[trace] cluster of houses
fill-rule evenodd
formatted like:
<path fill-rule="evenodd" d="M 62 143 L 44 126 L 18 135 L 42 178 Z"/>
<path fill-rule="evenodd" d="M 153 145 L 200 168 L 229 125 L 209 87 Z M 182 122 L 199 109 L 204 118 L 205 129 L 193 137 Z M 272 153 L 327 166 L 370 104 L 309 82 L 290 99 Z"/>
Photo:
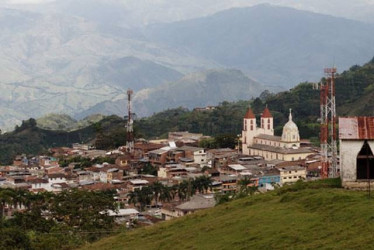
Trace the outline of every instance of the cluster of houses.
<path fill-rule="evenodd" d="M 251 180 L 250 185 L 258 187 L 260 191 L 271 190 L 275 187 L 309 178 L 318 178 L 321 166 L 318 150 L 312 148 L 308 142 L 300 140 L 298 129 L 296 125 L 292 120 L 291 110 L 289 120 L 285 126 L 281 137 L 274 136 L 273 121 L 270 111 L 266 108 L 262 114 L 260 127 L 257 127 L 256 118 L 250 108 L 243 119 L 242 150 L 229 148 L 207 149 L 199 147 L 199 141 L 207 137 L 200 134 L 185 132 L 170 132 L 167 139 L 150 141 L 140 140 L 135 143 L 133 154 L 128 154 L 125 148 L 109 151 L 96 150 L 87 145 L 75 144 L 70 148 L 64 147 L 50 149 L 50 155 L 30 158 L 23 156 L 15 157 L 13 165 L 0 167 L 0 185 L 4 187 L 29 189 L 32 193 L 45 191 L 58 192 L 71 188 L 80 188 L 90 190 L 104 190 L 113 189 L 117 191 L 116 200 L 121 203 L 125 210 L 121 209 L 119 214 L 137 216 L 138 212 L 129 203 L 129 192 L 148 186 L 157 181 L 168 186 L 176 185 L 184 181 L 202 176 L 209 176 L 212 181 L 212 187 L 207 194 L 197 194 L 186 201 L 180 201 L 177 196 L 173 201 L 162 204 L 162 210 L 157 213 L 166 219 L 182 216 L 200 209 L 204 209 L 215 205 L 214 193 L 224 193 L 236 192 L 239 188 L 238 183 L 244 178 Z M 112 164 L 105 162 L 82 167 L 79 162 L 70 162 L 66 167 L 59 166 L 59 158 L 69 159 L 77 156 L 91 159 L 108 157 L 114 160 Z M 143 171 L 148 165 L 155 169 L 155 173 L 147 173 Z"/>

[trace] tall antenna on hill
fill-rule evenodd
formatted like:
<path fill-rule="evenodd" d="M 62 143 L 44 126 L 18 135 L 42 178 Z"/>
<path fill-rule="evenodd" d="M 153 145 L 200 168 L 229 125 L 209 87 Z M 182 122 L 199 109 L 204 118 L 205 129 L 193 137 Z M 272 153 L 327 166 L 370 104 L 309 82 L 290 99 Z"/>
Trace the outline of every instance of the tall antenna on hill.
<path fill-rule="evenodd" d="M 127 134 L 126 147 L 128 152 L 132 154 L 134 150 L 134 140 L 133 127 L 132 108 L 132 99 L 133 91 L 134 90 L 128 89 L 127 93 L 128 101 L 128 111 L 127 130 Z"/>
<path fill-rule="evenodd" d="M 322 168 L 321 177 L 326 178 L 330 177 L 331 178 L 337 177 L 338 173 L 337 158 L 337 144 L 336 121 L 336 116 L 335 93 L 335 74 L 337 70 L 334 66 L 333 68 L 325 68 L 324 72 L 326 76 L 326 80 L 320 82 L 320 112 L 321 118 L 320 134 L 321 156 Z"/>

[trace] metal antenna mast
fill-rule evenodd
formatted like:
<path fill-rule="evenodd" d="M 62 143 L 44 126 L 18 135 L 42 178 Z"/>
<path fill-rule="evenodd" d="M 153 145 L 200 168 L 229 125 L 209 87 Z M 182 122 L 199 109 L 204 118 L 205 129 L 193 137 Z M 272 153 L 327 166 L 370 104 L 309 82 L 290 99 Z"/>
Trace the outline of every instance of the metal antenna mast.
<path fill-rule="evenodd" d="M 129 153 L 133 153 L 134 151 L 134 140 L 133 127 L 132 108 L 132 100 L 133 90 L 129 89 L 128 89 L 127 93 L 128 101 L 128 111 L 127 130 L 127 135 L 126 146 L 127 150 Z"/>
<path fill-rule="evenodd" d="M 336 120 L 335 90 L 335 78 L 336 68 L 325 68 L 324 72 L 326 76 L 326 81 L 320 83 L 320 108 L 321 122 L 320 133 L 321 155 L 322 168 L 321 177 L 326 178 L 330 177 L 331 178 L 336 177 L 338 173 L 337 158 L 337 143 Z"/>

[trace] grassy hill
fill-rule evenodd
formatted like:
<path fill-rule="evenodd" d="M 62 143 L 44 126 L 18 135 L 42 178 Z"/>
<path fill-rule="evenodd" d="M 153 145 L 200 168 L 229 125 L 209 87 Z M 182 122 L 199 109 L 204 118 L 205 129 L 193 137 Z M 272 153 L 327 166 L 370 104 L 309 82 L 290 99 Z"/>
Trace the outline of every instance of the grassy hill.
<path fill-rule="evenodd" d="M 337 187 L 337 180 L 329 180 L 307 183 L 298 183 L 273 192 L 240 199 L 186 217 L 131 231 L 107 238 L 93 244 L 87 245 L 82 249 L 201 249 L 305 249 L 317 248 L 328 249 L 357 249 L 372 248 L 372 232 L 374 228 L 374 199 L 368 199 L 367 192 L 349 191 Z"/>

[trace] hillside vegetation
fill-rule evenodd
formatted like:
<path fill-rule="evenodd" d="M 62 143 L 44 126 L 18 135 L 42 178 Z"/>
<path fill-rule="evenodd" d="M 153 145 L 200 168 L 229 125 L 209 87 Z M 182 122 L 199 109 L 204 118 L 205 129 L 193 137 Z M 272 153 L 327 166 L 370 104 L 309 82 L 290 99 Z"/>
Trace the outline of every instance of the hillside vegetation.
<path fill-rule="evenodd" d="M 166 137 L 168 131 L 189 131 L 214 136 L 225 134 L 237 135 L 241 133 L 243 116 L 250 105 L 258 118 L 267 104 L 274 117 L 275 134 L 281 135 L 283 125 L 287 122 L 289 109 L 292 108 L 294 120 L 297 124 L 302 138 L 309 138 L 318 144 L 319 126 L 319 90 L 314 88 L 312 83 L 301 83 L 293 89 L 275 94 L 265 91 L 258 98 L 244 101 L 230 102 L 223 102 L 211 111 L 192 111 L 182 107 L 166 110 L 145 118 L 136 120 L 134 124 L 136 138 L 144 138 L 148 139 Z M 109 116 L 98 122 L 84 128 L 69 132 L 61 131 L 53 131 L 37 128 L 36 124 L 29 126 L 27 121 L 13 132 L 0 135 L 0 164 L 9 163 L 14 156 L 21 153 L 34 154 L 42 152 L 50 147 L 61 146 L 69 146 L 75 142 L 91 142 L 102 149 L 114 148 L 125 144 L 126 125 L 125 120 L 117 116 Z M 336 81 L 336 99 L 338 116 L 367 115 L 374 115 L 374 59 L 362 66 L 354 66 L 338 75 Z"/>
<path fill-rule="evenodd" d="M 215 135 L 225 133 L 239 134 L 242 129 L 242 120 L 247 108 L 251 106 L 258 119 L 267 104 L 274 117 L 275 134 L 280 135 L 282 132 L 282 128 L 288 119 L 289 109 L 292 109 L 293 117 L 299 128 L 301 137 L 304 138 L 311 138 L 317 140 L 319 133 L 319 125 L 318 120 L 320 113 L 320 108 L 319 104 L 320 100 L 319 91 L 313 83 L 304 82 L 289 90 L 275 94 L 264 91 L 258 98 L 246 101 L 230 102 L 223 102 L 214 111 L 204 112 L 191 111 L 182 108 L 172 109 L 161 112 L 149 117 L 138 120 L 135 124 L 140 135 L 147 137 L 155 137 L 165 135 L 168 131 L 187 130 L 191 132 L 199 132 L 209 135 Z M 336 96 L 337 112 L 338 116 L 370 115 L 374 115 L 374 58 L 369 62 L 362 66 L 356 65 L 345 71 L 337 75 L 336 82 Z"/>
<path fill-rule="evenodd" d="M 372 241 L 371 236 L 374 229 L 373 217 L 374 199 L 368 199 L 367 192 L 350 191 L 338 188 L 339 179 L 306 183 L 299 183 L 268 193 L 240 199 L 185 217 L 117 235 L 86 246 L 84 249 L 235 249 L 314 249 L 318 248 L 327 249 L 363 249 L 372 247 Z"/>
<path fill-rule="evenodd" d="M 16 127 L 14 131 L 0 135 L 0 164 L 10 164 L 17 154 L 21 154 L 34 155 L 46 152 L 50 147 L 70 146 L 74 143 L 78 143 L 95 142 L 96 137 L 100 138 L 99 142 L 101 143 L 98 147 L 107 147 L 108 144 L 113 147 L 117 147 L 125 143 L 125 125 L 124 120 L 116 116 L 109 116 L 96 123 L 81 129 L 69 132 L 61 131 L 47 130 L 37 127 L 36 120 L 32 118 L 26 121 L 23 121 L 21 125 Z"/>
<path fill-rule="evenodd" d="M 103 119 L 105 117 L 104 116 L 100 114 L 92 115 L 85 117 L 85 118 L 78 121 L 74 119 L 68 115 L 64 114 L 58 114 L 53 113 L 46 115 L 36 120 L 37 124 L 37 126 L 43 129 L 52 130 L 57 130 L 70 131 L 80 129 L 86 127 L 95 123 Z"/>

